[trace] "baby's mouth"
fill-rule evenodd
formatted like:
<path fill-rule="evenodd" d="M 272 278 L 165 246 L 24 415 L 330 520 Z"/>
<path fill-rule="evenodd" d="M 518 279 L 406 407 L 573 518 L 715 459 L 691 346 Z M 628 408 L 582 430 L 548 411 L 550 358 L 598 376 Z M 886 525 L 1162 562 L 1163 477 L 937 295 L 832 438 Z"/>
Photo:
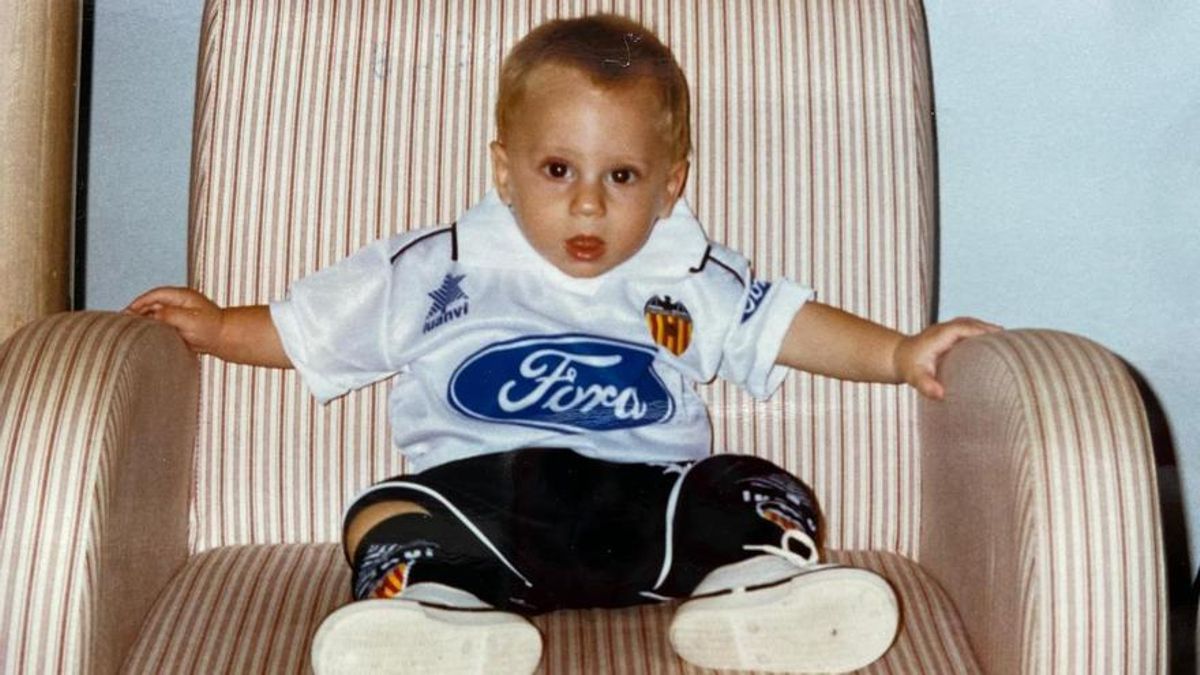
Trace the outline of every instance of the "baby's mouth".
<path fill-rule="evenodd" d="M 603 256 L 606 246 L 605 241 L 598 237 L 586 235 L 578 235 L 564 241 L 564 247 L 569 256 L 575 260 L 587 262 L 594 261 Z"/>

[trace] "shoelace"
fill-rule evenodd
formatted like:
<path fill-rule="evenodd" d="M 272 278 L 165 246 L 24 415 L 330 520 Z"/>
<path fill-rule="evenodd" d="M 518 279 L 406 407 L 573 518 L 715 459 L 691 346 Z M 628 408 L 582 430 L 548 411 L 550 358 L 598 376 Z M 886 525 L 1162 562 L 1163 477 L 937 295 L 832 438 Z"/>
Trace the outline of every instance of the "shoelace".
<path fill-rule="evenodd" d="M 819 553 L 816 545 L 812 538 L 804 532 L 798 529 L 789 529 L 784 531 L 779 547 L 768 545 L 743 545 L 744 549 L 764 552 L 781 557 L 799 567 L 804 567 L 819 563 Z M 794 540 L 804 545 L 809 551 L 809 556 L 803 556 L 789 548 L 789 540 Z"/>

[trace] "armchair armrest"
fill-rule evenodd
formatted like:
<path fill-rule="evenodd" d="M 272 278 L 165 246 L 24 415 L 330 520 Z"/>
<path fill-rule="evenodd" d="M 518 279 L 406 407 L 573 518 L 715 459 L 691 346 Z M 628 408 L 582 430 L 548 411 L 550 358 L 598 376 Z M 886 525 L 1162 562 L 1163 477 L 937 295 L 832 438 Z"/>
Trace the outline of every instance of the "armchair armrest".
<path fill-rule="evenodd" d="M 974 649 L 988 672 L 1165 672 L 1166 612 L 1162 543 L 1154 465 L 1143 405 L 1125 366 L 1112 353 L 1078 336 L 1048 331 L 1014 331 L 968 340 L 947 355 L 939 371 L 949 391 L 945 402 L 923 402 L 920 411 L 922 498 L 921 564 L 944 586 L 960 613 Z"/>
<path fill-rule="evenodd" d="M 117 672 L 153 601 L 187 556 L 187 505 L 191 483 L 198 382 L 196 359 L 172 329 L 151 321 L 113 313 L 82 312 L 53 315 L 25 326 L 0 347 L 0 589 L 0 635 L 5 635 L 0 665 L 16 672 Z"/>

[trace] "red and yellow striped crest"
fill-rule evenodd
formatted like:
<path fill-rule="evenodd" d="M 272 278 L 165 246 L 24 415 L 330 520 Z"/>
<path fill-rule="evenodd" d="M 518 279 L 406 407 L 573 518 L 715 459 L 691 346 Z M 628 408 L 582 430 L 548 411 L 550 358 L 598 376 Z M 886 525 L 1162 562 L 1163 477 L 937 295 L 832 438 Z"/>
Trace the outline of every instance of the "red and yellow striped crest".
<path fill-rule="evenodd" d="M 656 343 L 662 346 L 677 356 L 682 355 L 689 346 L 693 330 L 692 320 L 685 306 L 681 302 L 673 301 L 668 295 L 665 299 L 655 295 L 645 305 L 644 314 L 651 335 Z"/>
<path fill-rule="evenodd" d="M 401 563 L 389 572 L 379 583 L 371 594 L 371 598 L 386 599 L 400 595 L 406 588 L 409 569 L 409 565 L 405 563 Z"/>

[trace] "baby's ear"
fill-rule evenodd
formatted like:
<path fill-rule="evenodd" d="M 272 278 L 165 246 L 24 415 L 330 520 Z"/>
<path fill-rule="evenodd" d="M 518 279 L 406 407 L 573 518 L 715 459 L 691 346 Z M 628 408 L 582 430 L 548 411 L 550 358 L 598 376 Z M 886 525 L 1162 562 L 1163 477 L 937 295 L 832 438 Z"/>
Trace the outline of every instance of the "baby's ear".
<path fill-rule="evenodd" d="M 676 202 L 682 194 L 689 173 L 690 165 L 687 160 L 681 160 L 670 166 L 663 209 L 658 216 L 664 218 L 669 217 Z"/>
<path fill-rule="evenodd" d="M 509 161 L 506 148 L 501 141 L 497 140 L 491 142 L 489 147 L 492 162 L 493 176 L 493 182 L 499 196 L 505 204 L 511 205 L 511 199 L 509 189 Z"/>

